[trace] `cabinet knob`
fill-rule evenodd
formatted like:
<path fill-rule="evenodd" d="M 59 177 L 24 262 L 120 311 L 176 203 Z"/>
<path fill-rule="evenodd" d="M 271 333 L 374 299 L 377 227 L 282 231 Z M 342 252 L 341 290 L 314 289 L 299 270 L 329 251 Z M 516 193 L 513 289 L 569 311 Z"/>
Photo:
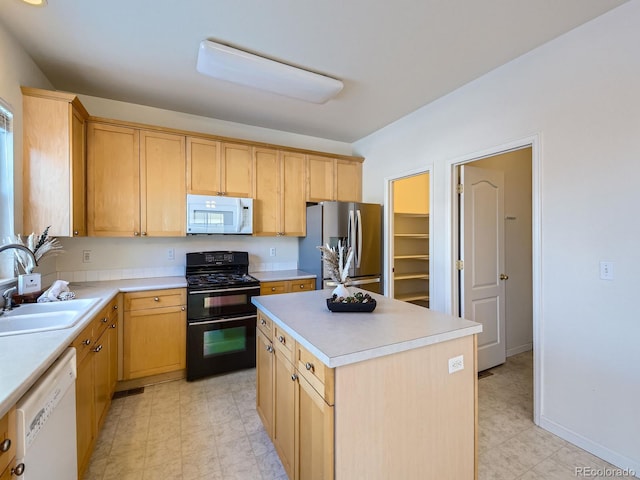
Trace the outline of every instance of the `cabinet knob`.
<path fill-rule="evenodd" d="M 142 232 L 141 234 L 142 236 L 146 236 L 148 234 L 146 232 Z"/>
<path fill-rule="evenodd" d="M 312 363 L 308 362 L 305 363 L 305 368 L 309 371 L 314 372 L 314 365 Z"/>
<path fill-rule="evenodd" d="M 505 274 L 500 274 L 500 280 L 508 280 L 509 276 Z"/>
<path fill-rule="evenodd" d="M 271 291 L 276 291 L 276 288 L 275 287 L 271 287 Z"/>
<path fill-rule="evenodd" d="M 102 344 L 97 346 L 92 350 L 96 353 L 100 352 L 102 350 L 103 346 Z"/>
<path fill-rule="evenodd" d="M 109 319 L 107 318 L 109 317 L 105 317 L 101 320 L 102 322 L 103 323 L 107 323 Z"/>
<path fill-rule="evenodd" d="M 13 468 L 11 470 L 11 474 L 16 476 L 20 476 L 24 473 L 25 469 L 25 467 L 24 463 L 20 463 Z"/>
<path fill-rule="evenodd" d="M 117 326 L 115 323 L 111 325 L 110 328 L 115 329 Z"/>
<path fill-rule="evenodd" d="M 183 306 L 181 307 L 181 311 L 185 311 L 186 308 Z"/>
<path fill-rule="evenodd" d="M 300 284 L 299 287 L 300 289 L 304 289 L 304 284 Z"/>
<path fill-rule="evenodd" d="M 296 381 L 298 379 L 298 375 L 294 373 L 294 374 L 291 375 L 291 377 L 292 381 Z"/>
<path fill-rule="evenodd" d="M 281 342 L 279 343 L 285 344 L 285 338 L 283 336 L 279 336 L 278 339 Z"/>
<path fill-rule="evenodd" d="M 73 233 L 75 237 L 76 236 L 79 235 L 79 232 L 76 230 L 75 229 Z"/>
<path fill-rule="evenodd" d="M 266 349 L 269 353 L 272 353 L 273 352 L 273 348 L 272 345 L 268 345 L 267 344 Z"/>
<path fill-rule="evenodd" d="M 118 305 L 114 305 L 113 308 L 113 310 L 117 310 L 118 309 Z"/>
<path fill-rule="evenodd" d="M 263 319 L 261 319 L 261 325 L 264 325 L 262 326 L 266 325 L 266 321 Z"/>
<path fill-rule="evenodd" d="M 154 297 L 154 301 L 159 302 L 160 301 L 159 297 Z"/>
<path fill-rule="evenodd" d="M 7 452 L 10 449 L 12 441 L 8 438 L 1 443 L 0 444 L 0 452 L 5 453 L 3 452 Z"/>
<path fill-rule="evenodd" d="M 137 237 L 138 235 L 139 237 L 139 232 L 134 232 L 133 235 Z"/>
<path fill-rule="evenodd" d="M 90 345 L 91 341 L 90 339 L 85 339 L 82 343 L 82 344 L 87 346 Z"/>

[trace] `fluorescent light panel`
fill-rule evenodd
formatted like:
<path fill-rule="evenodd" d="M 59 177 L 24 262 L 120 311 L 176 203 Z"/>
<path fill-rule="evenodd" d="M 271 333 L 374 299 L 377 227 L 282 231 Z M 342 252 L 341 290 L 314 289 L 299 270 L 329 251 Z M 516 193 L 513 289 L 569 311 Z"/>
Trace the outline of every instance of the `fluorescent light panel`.
<path fill-rule="evenodd" d="M 47 0 L 23 0 L 23 2 L 33 6 L 44 6 L 47 4 Z"/>
<path fill-rule="evenodd" d="M 343 83 L 338 80 L 291 66 L 204 39 L 200 44 L 196 68 L 198 72 L 222 80 L 278 94 L 319 104 L 324 103 L 338 94 L 343 89 Z"/>

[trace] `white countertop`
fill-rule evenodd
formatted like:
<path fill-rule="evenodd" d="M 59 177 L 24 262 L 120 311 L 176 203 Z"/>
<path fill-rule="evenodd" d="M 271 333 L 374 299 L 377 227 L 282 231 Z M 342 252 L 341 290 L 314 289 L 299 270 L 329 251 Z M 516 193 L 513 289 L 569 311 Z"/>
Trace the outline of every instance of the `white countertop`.
<path fill-rule="evenodd" d="M 67 329 L 18 335 L 13 335 L 0 337 L 0 417 L 4 415 L 12 405 L 16 403 L 35 382 L 64 351 L 78 334 L 111 299 L 120 292 L 126 292 L 186 287 L 185 277 L 158 277 L 154 278 L 96 282 L 70 283 L 68 288 L 75 293 L 77 298 L 99 298 L 100 300 L 87 310 L 75 326 Z"/>
<path fill-rule="evenodd" d="M 482 332 L 481 324 L 375 294 L 370 294 L 377 302 L 377 308 L 371 313 L 343 313 L 331 312 L 327 309 L 326 300 L 330 295 L 330 290 L 318 290 L 307 292 L 253 297 L 252 302 L 328 367 L 337 367 Z"/>
<path fill-rule="evenodd" d="M 303 279 L 316 278 L 316 275 L 312 274 L 299 270 L 283 270 L 275 271 L 250 272 L 250 276 L 251 275 L 262 282 L 274 281 L 295 280 Z"/>

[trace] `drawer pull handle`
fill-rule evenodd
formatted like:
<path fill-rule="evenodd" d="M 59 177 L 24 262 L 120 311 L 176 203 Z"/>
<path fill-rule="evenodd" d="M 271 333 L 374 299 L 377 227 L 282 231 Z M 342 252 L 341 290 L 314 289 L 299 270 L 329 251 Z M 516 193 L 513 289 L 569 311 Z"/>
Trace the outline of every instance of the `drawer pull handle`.
<path fill-rule="evenodd" d="M 276 288 L 275 287 L 271 287 L 271 291 L 276 291 Z"/>
<path fill-rule="evenodd" d="M 261 325 L 265 326 L 266 325 L 266 321 L 263 319 L 261 319 Z"/>
<path fill-rule="evenodd" d="M 300 289 L 304 289 L 304 284 L 301 284 L 299 285 Z"/>
<path fill-rule="evenodd" d="M 87 339 L 83 341 L 82 344 L 87 346 L 90 345 L 91 341 L 90 339 Z"/>
<path fill-rule="evenodd" d="M 298 375 L 294 373 L 294 374 L 291 375 L 291 377 L 292 381 L 296 381 L 298 379 Z"/>
<path fill-rule="evenodd" d="M 10 449 L 11 445 L 11 439 L 7 438 L 0 444 L 0 452 L 5 453 L 3 452 L 7 452 Z"/>
<path fill-rule="evenodd" d="M 96 353 L 100 352 L 102 350 L 103 346 L 102 344 L 97 346 L 92 350 Z"/>
<path fill-rule="evenodd" d="M 154 301 L 159 302 L 160 301 L 159 297 L 154 297 Z"/>
<path fill-rule="evenodd" d="M 24 473 L 25 469 L 25 467 L 24 463 L 20 463 L 15 467 L 11 469 L 11 474 L 16 476 L 20 476 Z"/>
<path fill-rule="evenodd" d="M 305 368 L 309 371 L 314 372 L 314 365 L 311 363 L 310 362 L 306 362 L 305 364 Z"/>
<path fill-rule="evenodd" d="M 278 339 L 281 342 L 279 343 L 285 344 L 285 338 L 283 336 L 279 336 Z"/>

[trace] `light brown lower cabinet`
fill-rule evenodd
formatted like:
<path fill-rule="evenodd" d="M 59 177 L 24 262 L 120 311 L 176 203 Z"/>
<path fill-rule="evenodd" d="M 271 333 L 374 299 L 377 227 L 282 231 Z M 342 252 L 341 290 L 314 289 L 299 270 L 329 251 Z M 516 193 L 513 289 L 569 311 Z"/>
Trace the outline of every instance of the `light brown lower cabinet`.
<path fill-rule="evenodd" d="M 76 382 L 76 427 L 77 443 L 78 477 L 81 478 L 89 463 L 98 434 L 103 424 L 110 405 L 115 386 L 112 379 L 117 377 L 117 366 L 118 346 L 117 342 L 118 306 L 118 295 L 88 324 L 70 345 L 76 348 L 77 377 Z"/>
<path fill-rule="evenodd" d="M 12 478 L 12 472 L 15 465 L 15 457 L 17 441 L 16 429 L 17 425 L 16 420 L 16 410 L 14 405 L 4 416 L 0 417 L 0 480 L 8 480 Z"/>
<path fill-rule="evenodd" d="M 182 370 L 186 368 L 186 290 L 182 288 L 128 293 L 124 293 L 123 364 L 123 379 L 128 380 Z"/>
<path fill-rule="evenodd" d="M 315 278 L 310 278 L 306 279 L 274 281 L 261 282 L 260 287 L 260 295 L 269 295 L 285 293 L 291 293 L 315 290 L 315 285 L 316 281 Z"/>
<path fill-rule="evenodd" d="M 301 345 L 282 331 L 278 324 L 258 309 L 257 409 L 290 480 L 308 480 L 410 478 L 433 480 L 447 478 L 469 480 L 477 478 L 477 395 L 476 336 L 468 336 L 333 368 L 327 367 Z M 465 356 L 465 369 L 451 374 L 448 370 L 448 360 L 459 355 Z M 267 411 L 272 401 L 272 423 Z"/>

